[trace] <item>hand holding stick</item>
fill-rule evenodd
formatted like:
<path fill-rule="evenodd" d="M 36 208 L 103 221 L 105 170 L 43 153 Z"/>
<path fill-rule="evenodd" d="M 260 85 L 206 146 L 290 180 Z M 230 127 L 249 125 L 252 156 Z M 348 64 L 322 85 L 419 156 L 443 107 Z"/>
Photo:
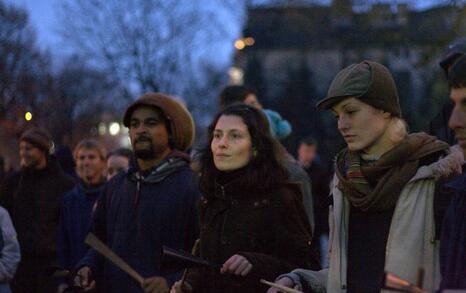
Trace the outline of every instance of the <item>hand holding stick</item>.
<path fill-rule="evenodd" d="M 391 273 L 387 272 L 385 272 L 384 282 L 384 286 L 383 289 L 387 289 L 397 291 L 403 292 L 420 293 L 428 293 L 428 292 L 417 286 Z M 418 271 L 418 279 L 417 283 L 421 283 L 423 277 L 423 273 L 420 271 Z"/>
<path fill-rule="evenodd" d="M 117 255 L 107 246 L 101 241 L 93 234 L 89 233 L 85 239 L 85 243 L 93 248 L 105 257 L 116 266 L 122 270 L 130 276 L 135 280 L 142 286 L 145 279 L 131 267 L 122 259 Z"/>
<path fill-rule="evenodd" d="M 302 293 L 304 292 L 294 289 L 284 286 L 271 282 L 267 281 L 263 279 L 261 279 L 260 282 L 269 286 L 279 289 L 284 292 L 287 293 Z"/>
<path fill-rule="evenodd" d="M 198 248 L 200 241 L 200 239 L 197 239 L 194 244 L 192 248 L 191 254 L 194 256 Z M 186 268 L 183 273 L 181 281 L 181 283 L 180 287 L 183 288 L 184 283 L 187 276 L 188 270 L 187 268 Z"/>

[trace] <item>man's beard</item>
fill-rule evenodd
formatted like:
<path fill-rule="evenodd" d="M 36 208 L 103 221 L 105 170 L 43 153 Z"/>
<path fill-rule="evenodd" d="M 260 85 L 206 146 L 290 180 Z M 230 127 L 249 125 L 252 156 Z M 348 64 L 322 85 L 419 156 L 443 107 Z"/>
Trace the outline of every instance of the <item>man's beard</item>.
<path fill-rule="evenodd" d="M 152 145 L 151 146 L 150 148 L 142 149 L 134 149 L 134 154 L 137 159 L 146 160 L 150 160 L 155 158 L 155 153 L 154 153 Z"/>
<path fill-rule="evenodd" d="M 136 142 L 133 148 L 134 154 L 137 159 L 146 160 L 150 160 L 158 158 L 159 156 L 165 152 L 166 148 L 165 146 L 161 145 L 155 145 L 152 141 L 143 139 L 145 140 L 144 141 L 150 142 L 149 143 L 148 147 L 144 148 L 138 148 L 137 145 L 138 140 L 136 140 Z"/>

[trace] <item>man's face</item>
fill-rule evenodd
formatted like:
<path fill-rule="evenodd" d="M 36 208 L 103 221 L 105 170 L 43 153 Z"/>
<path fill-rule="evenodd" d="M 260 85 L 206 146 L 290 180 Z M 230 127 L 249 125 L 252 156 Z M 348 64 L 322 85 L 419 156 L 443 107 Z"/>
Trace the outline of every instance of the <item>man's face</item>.
<path fill-rule="evenodd" d="M 131 116 L 129 131 L 130 138 L 136 158 L 143 160 L 150 160 L 158 158 L 166 153 L 170 149 L 169 142 L 169 134 L 165 122 L 165 118 L 161 112 L 156 110 L 155 108 L 142 106 L 135 109 Z"/>
<path fill-rule="evenodd" d="M 127 170 L 129 165 L 129 160 L 127 157 L 118 155 L 112 155 L 108 158 L 107 163 L 107 180 L 111 179 L 114 176 L 120 172 Z"/>
<path fill-rule="evenodd" d="M 298 160 L 301 164 L 301 165 L 305 167 L 309 167 L 312 163 L 315 158 L 317 153 L 317 149 L 316 145 L 311 145 L 304 143 L 303 143 L 299 146 L 298 151 Z"/>
<path fill-rule="evenodd" d="M 102 179 L 105 166 L 105 161 L 100 157 L 99 153 L 96 149 L 92 148 L 80 148 L 76 154 L 76 168 L 78 175 L 84 182 L 89 183 L 98 183 Z"/>
<path fill-rule="evenodd" d="M 25 141 L 21 141 L 19 145 L 20 164 L 22 168 L 40 169 L 41 167 L 45 167 L 46 161 L 46 156 L 45 152 L 37 147 L 30 143 Z"/>
<path fill-rule="evenodd" d="M 453 101 L 454 105 L 449 121 L 449 127 L 454 131 L 456 139 L 463 150 L 463 152 L 466 156 L 466 87 L 462 88 L 451 88 L 450 99 Z"/>

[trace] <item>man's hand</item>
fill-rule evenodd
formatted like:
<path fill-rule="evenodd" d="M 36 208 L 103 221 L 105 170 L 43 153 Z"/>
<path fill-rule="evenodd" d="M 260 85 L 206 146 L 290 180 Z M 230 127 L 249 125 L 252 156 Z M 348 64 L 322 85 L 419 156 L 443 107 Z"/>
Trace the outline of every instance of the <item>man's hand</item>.
<path fill-rule="evenodd" d="M 187 293 L 192 292 L 192 286 L 184 280 L 183 284 L 181 280 L 174 283 L 170 291 L 170 293 Z"/>
<path fill-rule="evenodd" d="M 92 272 L 90 267 L 86 266 L 85 266 L 78 270 L 77 277 L 81 278 L 80 279 L 80 284 L 84 292 L 88 292 L 94 290 L 96 286 L 95 282 L 92 278 Z"/>
<path fill-rule="evenodd" d="M 226 261 L 222 266 L 220 270 L 220 273 L 225 274 L 232 274 L 245 277 L 251 271 L 253 267 L 251 263 L 243 256 L 236 254 L 235 254 Z"/>
<path fill-rule="evenodd" d="M 274 283 L 291 288 L 294 288 L 295 284 L 294 283 L 291 279 L 287 277 L 284 277 L 280 279 L 279 280 L 274 282 Z M 279 291 L 281 290 L 273 287 L 270 287 L 267 292 L 268 293 L 274 293 L 281 292 L 283 291 Z"/>
<path fill-rule="evenodd" d="M 169 292 L 169 288 L 165 278 L 157 276 L 145 279 L 142 285 L 142 287 L 145 293 L 167 293 Z"/>

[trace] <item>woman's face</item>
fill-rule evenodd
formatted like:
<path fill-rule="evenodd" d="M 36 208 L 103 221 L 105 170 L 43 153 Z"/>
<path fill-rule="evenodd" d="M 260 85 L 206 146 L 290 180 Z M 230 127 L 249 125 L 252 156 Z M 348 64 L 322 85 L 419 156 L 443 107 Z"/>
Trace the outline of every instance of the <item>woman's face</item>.
<path fill-rule="evenodd" d="M 347 143 L 348 149 L 352 151 L 363 151 L 369 154 L 376 154 L 380 155 L 389 148 L 391 148 L 392 144 L 389 139 L 387 128 L 390 120 L 390 113 L 379 110 L 353 97 L 344 100 L 335 105 L 332 109 L 338 121 L 338 129 Z"/>
<path fill-rule="evenodd" d="M 216 123 L 213 133 L 213 138 L 211 142 L 211 149 L 215 166 L 218 170 L 225 171 L 232 171 L 244 167 L 250 162 L 252 154 L 252 144 L 251 137 L 246 124 L 243 121 L 241 117 L 234 115 L 222 115 Z"/>

